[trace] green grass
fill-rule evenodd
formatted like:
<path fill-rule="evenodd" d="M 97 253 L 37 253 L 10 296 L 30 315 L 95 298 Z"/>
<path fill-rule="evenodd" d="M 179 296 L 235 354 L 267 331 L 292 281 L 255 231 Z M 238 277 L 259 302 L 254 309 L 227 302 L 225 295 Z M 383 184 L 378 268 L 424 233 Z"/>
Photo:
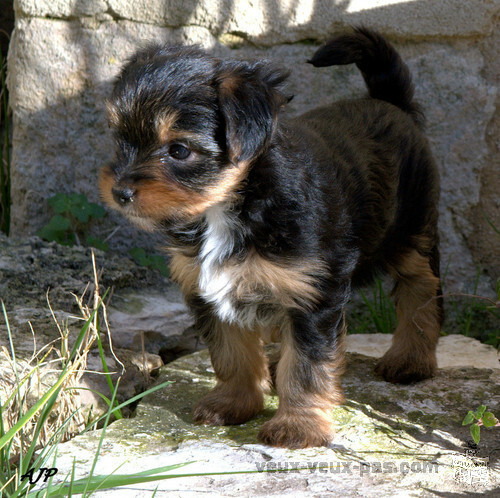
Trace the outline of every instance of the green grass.
<path fill-rule="evenodd" d="M 360 295 L 364 304 L 356 307 L 356 309 L 347 313 L 347 318 L 349 323 L 348 330 L 351 333 L 393 333 L 397 322 L 395 310 L 393 303 L 389 295 L 385 292 L 382 279 L 377 279 L 372 288 L 368 290 L 360 290 Z"/>
<path fill-rule="evenodd" d="M 10 182 L 10 142 L 9 113 L 8 100 L 6 82 L 6 64 L 0 52 L 0 130 L 1 134 L 0 139 L 0 230 L 9 236 L 10 229 L 10 207 L 11 203 Z"/>

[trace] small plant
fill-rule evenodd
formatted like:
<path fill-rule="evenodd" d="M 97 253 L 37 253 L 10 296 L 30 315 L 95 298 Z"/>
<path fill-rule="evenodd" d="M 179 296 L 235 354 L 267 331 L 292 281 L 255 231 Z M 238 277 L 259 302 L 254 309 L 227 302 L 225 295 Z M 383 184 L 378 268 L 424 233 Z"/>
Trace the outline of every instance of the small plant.
<path fill-rule="evenodd" d="M 475 412 L 469 411 L 462 422 L 462 425 L 467 425 L 472 424 L 470 427 L 470 432 L 473 439 L 476 444 L 478 444 L 480 440 L 480 427 L 483 426 L 487 428 L 495 427 L 500 427 L 500 423 L 499 421 L 492 412 L 486 411 L 486 405 L 481 405 Z"/>
<path fill-rule="evenodd" d="M 145 249 L 141 248 L 134 248 L 130 249 L 129 253 L 137 264 L 153 269 L 157 270 L 162 276 L 168 277 L 170 272 L 163 256 L 159 254 L 153 254 L 147 253 Z"/>
<path fill-rule="evenodd" d="M 37 232 L 38 236 L 47 241 L 54 241 L 60 244 L 70 246 L 75 245 L 82 245 L 82 241 L 87 245 L 103 250 L 108 250 L 108 245 L 103 241 L 95 237 L 89 235 L 89 229 L 93 221 L 104 217 L 106 213 L 105 209 L 99 205 L 88 201 L 87 197 L 83 194 L 74 193 L 70 194 L 59 193 L 48 199 L 49 204 L 56 214 L 50 219 L 48 224 Z"/>

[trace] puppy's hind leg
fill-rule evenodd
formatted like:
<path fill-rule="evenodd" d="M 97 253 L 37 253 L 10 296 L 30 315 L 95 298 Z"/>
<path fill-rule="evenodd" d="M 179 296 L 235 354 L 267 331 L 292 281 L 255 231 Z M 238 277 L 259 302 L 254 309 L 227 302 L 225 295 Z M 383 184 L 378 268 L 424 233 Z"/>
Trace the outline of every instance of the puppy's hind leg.
<path fill-rule="evenodd" d="M 398 322 L 391 347 L 376 365 L 376 372 L 387 381 L 401 383 L 408 383 L 425 379 L 434 376 L 437 367 L 435 351 L 440 334 L 443 318 L 443 313 L 440 282 L 439 277 L 439 254 L 437 245 L 425 255 L 415 249 L 409 249 L 403 252 L 391 269 L 396 282 L 393 292 Z"/>

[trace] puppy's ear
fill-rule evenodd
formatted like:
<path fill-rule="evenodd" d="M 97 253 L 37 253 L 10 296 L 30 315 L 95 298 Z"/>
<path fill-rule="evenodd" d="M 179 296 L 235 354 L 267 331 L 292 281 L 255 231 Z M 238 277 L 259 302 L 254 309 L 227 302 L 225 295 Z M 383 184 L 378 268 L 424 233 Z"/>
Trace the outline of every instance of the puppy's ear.
<path fill-rule="evenodd" d="M 275 126 L 279 108 L 290 100 L 281 92 L 281 86 L 290 73 L 266 61 L 261 61 L 252 63 L 240 61 L 221 61 L 219 68 L 216 82 L 221 112 L 225 121 L 226 143 L 229 150 L 229 157 L 233 163 L 250 160 L 263 151 L 272 136 Z"/>

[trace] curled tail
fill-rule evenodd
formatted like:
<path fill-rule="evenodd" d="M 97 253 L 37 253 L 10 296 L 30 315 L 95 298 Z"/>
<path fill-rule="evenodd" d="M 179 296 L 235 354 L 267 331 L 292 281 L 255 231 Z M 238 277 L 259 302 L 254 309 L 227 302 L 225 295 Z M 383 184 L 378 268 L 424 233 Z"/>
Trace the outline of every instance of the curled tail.
<path fill-rule="evenodd" d="M 414 92 L 410 71 L 393 46 L 378 33 L 372 30 L 362 27 L 357 27 L 351 32 L 334 38 L 318 49 L 309 62 L 316 67 L 322 67 L 355 63 L 361 72 L 372 98 L 383 100 L 396 106 L 408 113 L 419 126 L 423 126 L 423 115 L 418 104 L 413 100 Z"/>

